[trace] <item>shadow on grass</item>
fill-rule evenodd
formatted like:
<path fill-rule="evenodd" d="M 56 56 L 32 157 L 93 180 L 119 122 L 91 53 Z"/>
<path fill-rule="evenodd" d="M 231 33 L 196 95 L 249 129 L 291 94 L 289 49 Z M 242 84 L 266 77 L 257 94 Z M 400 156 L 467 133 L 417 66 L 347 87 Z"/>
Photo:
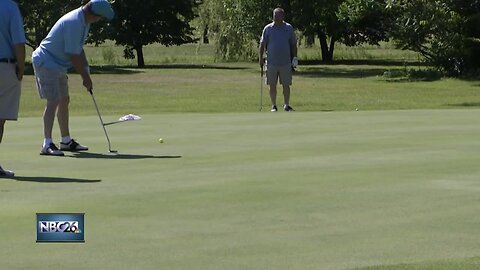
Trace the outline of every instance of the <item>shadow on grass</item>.
<path fill-rule="evenodd" d="M 173 159 L 182 158 L 182 156 L 161 156 L 147 155 L 125 154 L 118 154 L 120 153 L 114 154 L 95 153 L 89 152 L 75 152 L 77 153 L 73 153 L 73 155 L 68 157 L 75 158 L 97 159 L 116 159 L 125 160 L 146 159 Z"/>
<path fill-rule="evenodd" d="M 119 66 L 92 66 L 91 69 L 91 73 L 94 74 L 106 74 L 113 75 L 126 75 L 144 73 L 144 71 L 139 70 L 135 70 L 135 68 L 133 67 Z"/>
<path fill-rule="evenodd" d="M 8 178 L 6 179 L 10 179 L 23 182 L 28 182 L 49 183 L 97 183 L 102 181 L 100 179 L 96 180 L 80 179 L 72 178 L 52 177 L 38 177 L 18 176 L 13 176 L 15 177 Z"/>
<path fill-rule="evenodd" d="M 249 69 L 246 67 L 231 66 L 221 65 L 216 65 L 194 64 L 162 64 L 158 65 L 148 65 L 143 68 L 139 68 L 135 66 L 91 66 L 91 73 L 94 74 L 124 75 L 144 73 L 143 69 L 200 69 L 223 70 L 242 70 Z M 25 75 L 34 75 L 33 68 L 31 64 L 27 63 L 25 69 Z M 71 71 L 71 73 L 75 74 L 75 71 Z"/>
<path fill-rule="evenodd" d="M 361 68 L 348 68 L 350 69 L 342 68 L 318 67 L 307 67 L 294 72 L 294 76 L 298 76 L 316 78 L 316 77 L 331 78 L 362 78 L 367 77 L 382 76 L 386 70 L 383 68 L 367 68 L 369 69 Z"/>
<path fill-rule="evenodd" d="M 245 67 L 239 67 L 227 66 L 213 65 L 191 64 L 164 64 L 162 65 L 148 65 L 143 68 L 139 68 L 134 66 L 95 66 L 91 67 L 91 73 L 94 74 L 121 74 L 119 75 L 144 73 L 143 69 L 187 69 L 185 70 L 194 69 L 201 69 L 224 70 L 241 70 L 248 69 Z"/>
<path fill-rule="evenodd" d="M 447 106 L 456 107 L 480 107 L 480 102 L 463 102 L 465 103 L 455 104 L 447 104 Z"/>
<path fill-rule="evenodd" d="M 293 73 L 298 76 L 312 78 L 352 78 L 350 79 L 373 77 L 377 77 L 385 79 L 385 81 L 394 83 L 415 82 L 432 82 L 442 80 L 442 75 L 428 71 L 418 71 L 406 70 L 402 67 L 393 68 L 385 69 L 387 68 L 377 67 L 374 68 L 370 67 L 364 68 L 355 66 L 341 67 L 317 66 L 319 67 L 306 67 Z"/>
<path fill-rule="evenodd" d="M 421 79 L 403 78 L 397 78 L 393 79 L 385 79 L 386 82 L 391 83 L 411 83 L 413 82 L 418 83 L 425 82 L 425 83 L 438 81 L 441 79 L 425 78 Z"/>
<path fill-rule="evenodd" d="M 400 72 L 404 72 L 409 68 L 416 66 L 423 66 L 428 65 L 422 62 L 406 62 L 398 60 L 336 60 L 331 63 L 326 63 L 322 61 L 312 60 L 300 61 L 300 69 L 293 73 L 299 76 L 308 77 L 341 78 L 360 78 L 382 76 L 387 71 Z"/>
<path fill-rule="evenodd" d="M 141 70 L 135 70 L 135 67 L 119 66 L 92 66 L 91 69 L 91 73 L 94 74 L 112 74 L 125 75 L 143 73 L 145 72 Z M 28 63 L 27 63 L 25 67 L 25 75 L 34 75 L 34 71 L 32 65 Z M 69 74 L 76 74 L 76 72 L 74 71 L 70 71 Z"/>
<path fill-rule="evenodd" d="M 29 63 L 25 63 L 25 66 L 24 75 L 34 75 L 34 71 L 32 65 Z"/>
<path fill-rule="evenodd" d="M 298 63 L 303 66 L 316 65 L 328 65 L 332 66 L 339 65 L 348 65 L 352 66 L 359 65 L 384 66 L 412 66 L 424 66 L 429 64 L 419 61 L 408 61 L 394 60 L 372 59 L 370 60 L 366 59 L 362 60 L 361 58 L 357 60 L 336 60 L 330 63 L 319 60 L 302 60 Z"/>
<path fill-rule="evenodd" d="M 221 65 L 201 64 L 161 64 L 159 65 L 148 65 L 144 68 L 147 69 L 204 69 L 225 70 L 244 70 L 249 69 L 248 67 L 234 66 Z"/>

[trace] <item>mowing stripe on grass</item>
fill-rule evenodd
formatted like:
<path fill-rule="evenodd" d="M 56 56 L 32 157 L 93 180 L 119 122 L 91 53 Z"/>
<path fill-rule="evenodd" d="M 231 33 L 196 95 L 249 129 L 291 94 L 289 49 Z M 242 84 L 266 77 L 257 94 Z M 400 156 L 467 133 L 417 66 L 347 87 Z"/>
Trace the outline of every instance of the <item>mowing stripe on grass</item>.
<path fill-rule="evenodd" d="M 327 269 L 348 269 L 378 265 L 395 265 L 431 261 L 452 260 L 468 266 L 469 258 L 480 255 L 480 199 L 479 110 L 421 110 L 417 111 L 392 111 L 312 113 L 274 113 L 158 114 L 142 115 L 143 121 L 108 127 L 113 147 L 119 150 L 119 156 L 108 156 L 104 137 L 96 116 L 72 117 L 72 135 L 91 148 L 90 152 L 60 158 L 40 156 L 41 118 L 26 118 L 8 124 L 0 155 L 0 165 L 16 171 L 17 179 L 0 179 L 0 261 L 4 269 L 49 269 L 56 268 L 81 269 Z M 85 245 L 35 245 L 34 217 L 36 212 L 85 212 Z M 166 141 L 162 144 L 157 143 L 160 137 Z"/>

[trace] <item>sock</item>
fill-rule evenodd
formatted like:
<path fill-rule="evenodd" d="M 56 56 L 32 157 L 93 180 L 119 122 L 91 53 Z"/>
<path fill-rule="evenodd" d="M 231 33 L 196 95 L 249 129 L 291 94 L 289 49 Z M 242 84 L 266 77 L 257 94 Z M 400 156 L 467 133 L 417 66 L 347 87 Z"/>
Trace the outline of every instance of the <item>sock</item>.
<path fill-rule="evenodd" d="M 51 138 L 44 138 L 43 147 L 48 146 L 49 145 L 53 142 Z"/>
<path fill-rule="evenodd" d="M 71 141 L 71 137 L 69 136 L 64 136 L 66 137 L 62 137 L 61 142 L 65 144 L 69 143 Z"/>

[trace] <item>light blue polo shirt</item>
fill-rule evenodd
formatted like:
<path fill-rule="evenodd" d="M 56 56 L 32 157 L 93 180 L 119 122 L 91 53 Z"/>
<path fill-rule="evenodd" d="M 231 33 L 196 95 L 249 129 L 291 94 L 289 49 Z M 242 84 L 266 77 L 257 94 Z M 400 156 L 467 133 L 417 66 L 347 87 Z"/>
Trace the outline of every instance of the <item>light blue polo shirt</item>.
<path fill-rule="evenodd" d="M 70 55 L 79 55 L 82 51 L 91 25 L 86 23 L 85 17 L 82 8 L 78 8 L 66 14 L 57 21 L 45 39 L 41 43 L 39 47 L 32 53 L 32 63 L 36 66 L 41 66 L 49 69 L 66 72 L 68 69 L 72 68 L 72 64 L 70 60 Z"/>
<path fill-rule="evenodd" d="M 20 44 L 24 44 L 26 41 L 23 23 L 23 19 L 16 3 L 10 0 L 0 0 L 0 58 L 15 59 L 15 51 L 14 46 Z"/>
<path fill-rule="evenodd" d="M 291 58 L 292 60 L 291 52 L 293 47 L 296 46 L 297 40 L 292 26 L 288 23 L 284 22 L 284 24 L 280 26 L 275 26 L 273 22 L 265 26 L 263 30 L 260 42 L 264 44 L 266 48 L 267 60 L 268 65 L 280 66 L 289 65 L 291 64 Z"/>

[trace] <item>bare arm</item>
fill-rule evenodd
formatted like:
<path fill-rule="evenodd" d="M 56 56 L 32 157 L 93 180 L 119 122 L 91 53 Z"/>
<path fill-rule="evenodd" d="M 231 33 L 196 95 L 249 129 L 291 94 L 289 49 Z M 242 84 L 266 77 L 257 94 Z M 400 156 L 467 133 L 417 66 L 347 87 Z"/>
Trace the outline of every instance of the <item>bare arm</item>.
<path fill-rule="evenodd" d="M 263 69 L 264 61 L 265 45 L 264 43 L 260 43 L 259 50 L 259 64 L 262 69 Z"/>
<path fill-rule="evenodd" d="M 292 29 L 291 43 L 291 47 L 290 45 L 291 51 L 291 55 L 292 59 L 297 57 L 298 50 L 297 43 L 297 38 L 295 33 Z"/>
<path fill-rule="evenodd" d="M 15 53 L 17 62 L 16 71 L 18 80 L 20 81 L 23 79 L 25 67 L 25 44 L 23 43 L 21 44 L 19 44 L 15 45 Z"/>
<path fill-rule="evenodd" d="M 294 46 L 292 46 L 292 57 L 297 57 L 298 49 L 296 42 Z"/>
<path fill-rule="evenodd" d="M 71 55 L 70 58 L 71 61 L 73 66 L 77 73 L 79 73 L 82 78 L 84 87 L 86 87 L 87 90 L 91 90 L 93 86 L 93 85 L 89 72 L 89 67 L 88 62 L 85 55 L 85 53 L 82 49 L 82 52 L 78 55 Z"/>

